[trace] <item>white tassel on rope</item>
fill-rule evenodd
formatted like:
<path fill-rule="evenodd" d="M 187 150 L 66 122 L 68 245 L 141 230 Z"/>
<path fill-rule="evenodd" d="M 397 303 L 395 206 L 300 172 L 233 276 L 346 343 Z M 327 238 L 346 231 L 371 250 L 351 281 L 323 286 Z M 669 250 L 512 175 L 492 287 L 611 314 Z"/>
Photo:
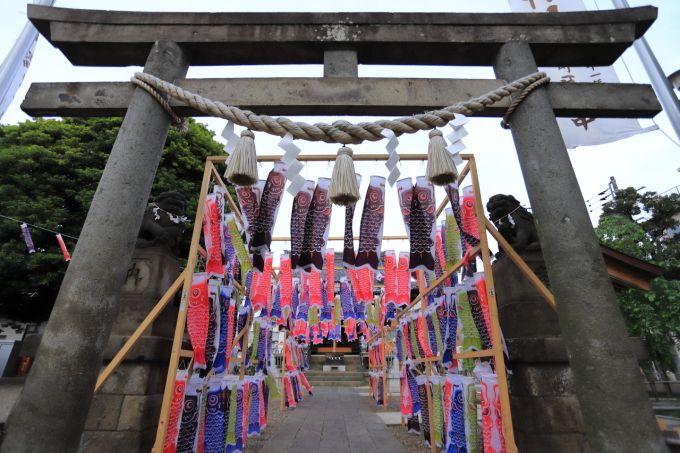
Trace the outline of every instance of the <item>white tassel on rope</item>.
<path fill-rule="evenodd" d="M 224 176 L 231 184 L 239 186 L 252 186 L 258 182 L 257 158 L 254 140 L 254 133 L 249 130 L 244 130 L 231 156 L 226 170 Z"/>
<path fill-rule="evenodd" d="M 446 149 L 447 144 L 440 130 L 435 129 L 429 132 L 430 141 L 428 148 L 427 180 L 438 186 L 445 186 L 456 181 L 458 176 L 456 167 L 451 155 Z"/>
<path fill-rule="evenodd" d="M 352 157 L 353 153 L 351 149 L 347 147 L 343 147 L 338 150 L 333 170 L 331 181 L 328 192 L 329 197 L 332 203 L 343 206 L 350 206 L 356 203 L 360 198 L 359 186 L 357 180 L 353 161 Z"/>

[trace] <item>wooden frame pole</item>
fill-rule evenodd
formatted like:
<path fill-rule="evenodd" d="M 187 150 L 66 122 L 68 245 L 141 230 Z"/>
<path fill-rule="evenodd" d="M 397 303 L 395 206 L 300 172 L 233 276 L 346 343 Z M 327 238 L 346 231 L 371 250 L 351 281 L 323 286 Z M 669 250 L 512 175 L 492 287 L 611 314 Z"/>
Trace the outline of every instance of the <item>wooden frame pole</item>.
<path fill-rule="evenodd" d="M 386 360 L 386 356 L 385 345 L 386 337 L 383 333 L 382 340 L 381 344 L 382 364 L 382 370 L 383 392 L 383 412 L 387 412 L 387 373 Z M 383 332 L 384 332 L 384 327 L 382 327 Z"/>
<path fill-rule="evenodd" d="M 190 250 L 184 275 L 184 283 L 170 359 L 161 409 L 153 451 L 157 453 L 162 451 L 174 388 L 175 372 L 178 366 L 186 321 L 189 295 L 193 276 L 193 271 L 196 267 L 199 242 L 202 229 L 198 226 L 202 224 L 205 197 L 206 198 L 210 181 L 212 164 L 206 164 L 204 172 L 191 242 Z"/>
<path fill-rule="evenodd" d="M 283 340 L 282 360 L 281 371 L 281 394 L 280 411 L 283 413 L 285 405 L 285 382 L 286 360 L 286 351 L 287 335 L 287 331 L 284 330 L 283 335 L 284 333 Z"/>
<path fill-rule="evenodd" d="M 498 311 L 494 287 L 494 280 L 491 265 L 491 259 L 488 244 L 486 222 L 475 158 L 471 157 L 469 161 L 475 198 L 475 209 L 479 224 L 480 238 L 480 245 L 486 283 L 487 298 L 489 307 L 493 339 L 493 348 L 496 371 L 500 392 L 500 398 L 505 444 L 507 453 L 517 453 L 515 442 L 506 371 L 502 345 Z"/>
<path fill-rule="evenodd" d="M 425 369 L 426 393 L 428 408 L 429 415 L 430 433 L 430 447 L 431 453 L 437 453 L 437 449 L 435 437 L 435 431 L 433 428 L 433 423 L 434 419 L 433 415 L 433 402 L 432 393 L 430 387 L 431 362 L 427 361 L 425 364 Z"/>
<path fill-rule="evenodd" d="M 508 255 L 513 262 L 517 265 L 520 270 L 529 280 L 532 284 L 539 292 L 552 308 L 556 310 L 554 298 L 550 290 L 546 287 L 506 240 L 489 220 L 485 218 L 485 228 L 496 240 L 500 246 Z"/>
<path fill-rule="evenodd" d="M 96 394 L 101 388 L 106 381 L 120 364 L 132 348 L 156 319 L 173 298 L 186 279 L 187 268 L 185 269 L 166 292 L 161 299 L 131 336 L 98 377 L 94 392 Z"/>

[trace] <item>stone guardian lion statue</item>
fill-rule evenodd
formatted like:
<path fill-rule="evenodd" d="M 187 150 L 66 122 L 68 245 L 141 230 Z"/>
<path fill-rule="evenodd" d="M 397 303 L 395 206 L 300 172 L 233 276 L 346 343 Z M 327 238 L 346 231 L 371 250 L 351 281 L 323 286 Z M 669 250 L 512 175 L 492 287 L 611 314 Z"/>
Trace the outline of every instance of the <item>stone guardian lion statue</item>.
<path fill-rule="evenodd" d="M 504 238 L 508 241 L 515 251 L 536 251 L 541 249 L 533 215 L 521 206 L 520 202 L 511 195 L 498 194 L 491 197 L 487 203 L 486 208 L 489 213 L 489 217 Z"/>
<path fill-rule="evenodd" d="M 180 256 L 179 245 L 187 220 L 184 214 L 187 204 L 187 200 L 185 196 L 178 192 L 163 192 L 155 200 L 155 202 L 150 204 L 145 213 L 142 222 L 136 243 L 136 248 L 156 247 L 163 247 L 171 251 L 176 256 Z"/>

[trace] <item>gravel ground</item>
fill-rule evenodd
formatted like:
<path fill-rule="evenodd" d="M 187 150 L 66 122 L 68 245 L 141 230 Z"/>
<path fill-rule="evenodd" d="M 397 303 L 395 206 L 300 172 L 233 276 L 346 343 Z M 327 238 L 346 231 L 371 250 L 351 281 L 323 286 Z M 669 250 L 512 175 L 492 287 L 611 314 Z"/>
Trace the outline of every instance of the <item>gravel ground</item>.
<path fill-rule="evenodd" d="M 424 441 L 423 435 L 416 435 L 412 433 L 408 433 L 406 427 L 402 427 L 401 425 L 388 425 L 388 428 L 394 435 L 410 453 L 427 453 L 431 451 L 427 446 Z M 400 410 L 399 395 L 394 395 L 389 397 L 389 403 L 387 408 L 387 412 L 399 412 Z M 362 397 L 367 404 L 375 412 L 383 412 L 384 408 L 376 405 L 374 399 L 369 396 Z M 443 452 L 443 449 L 438 448 L 437 452 Z M 362 392 L 367 392 L 368 390 L 361 389 Z"/>
<path fill-rule="evenodd" d="M 280 400 L 270 400 L 268 407 L 267 427 L 261 432 L 260 436 L 252 436 L 247 439 L 243 452 L 246 453 L 255 453 L 260 451 L 271 436 L 273 436 L 279 429 L 286 419 L 286 418 L 294 411 L 285 407 L 283 412 L 280 412 Z"/>

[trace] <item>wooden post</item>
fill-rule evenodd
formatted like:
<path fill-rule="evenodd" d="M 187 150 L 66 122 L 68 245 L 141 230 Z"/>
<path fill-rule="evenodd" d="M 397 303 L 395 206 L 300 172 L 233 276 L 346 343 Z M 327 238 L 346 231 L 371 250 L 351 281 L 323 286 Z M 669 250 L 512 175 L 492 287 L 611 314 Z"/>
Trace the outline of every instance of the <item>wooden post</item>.
<path fill-rule="evenodd" d="M 283 334 L 283 347 L 282 354 L 281 377 L 281 394 L 280 411 L 283 412 L 285 405 L 285 382 L 286 360 L 286 351 L 287 335 L 287 331 L 284 330 Z"/>
<path fill-rule="evenodd" d="M 383 333 L 381 345 L 382 361 L 382 370 L 383 392 L 383 411 L 386 412 L 387 410 L 387 375 L 386 362 L 385 343 L 386 339 L 384 327 L 381 327 Z"/>
<path fill-rule="evenodd" d="M 239 380 L 243 380 L 245 375 L 246 363 L 246 358 L 248 349 L 249 337 L 249 333 L 251 321 L 251 311 L 249 307 L 247 315 L 246 320 L 242 333 L 244 338 L 244 346 L 241 350 L 241 365 L 239 373 Z"/>
<path fill-rule="evenodd" d="M 475 158 L 471 157 L 469 161 L 475 198 L 475 208 L 480 234 L 480 246 L 486 283 L 487 295 L 491 322 L 493 341 L 493 350 L 500 393 L 502 419 L 506 449 L 508 453 L 516 453 L 517 451 L 515 443 L 506 372 L 502 347 L 501 336 L 491 263 L 491 259 L 489 251 L 484 208 L 482 201 Z"/>
<path fill-rule="evenodd" d="M 433 423 L 434 419 L 433 414 L 433 404 L 432 395 L 430 387 L 430 382 L 429 378 L 431 373 L 431 361 L 425 361 L 425 365 L 426 373 L 425 371 L 426 383 L 426 394 L 428 407 L 430 428 L 430 435 L 431 453 L 437 453 L 437 449 L 435 441 L 435 431 L 433 428 Z"/>
<path fill-rule="evenodd" d="M 180 351 L 183 340 L 187 314 L 188 302 L 194 270 L 197 263 L 198 249 L 201 232 L 201 228 L 197 226 L 202 224 L 204 201 L 207 195 L 211 175 L 210 165 L 206 165 L 204 172 L 194 225 L 189 255 L 184 276 L 184 283 L 175 332 L 171 353 L 161 410 L 153 452 L 162 452 L 171 402 L 174 390 L 175 370 L 177 369 L 180 357 Z"/>
<path fill-rule="evenodd" d="M 529 280 L 553 309 L 556 309 L 554 298 L 549 289 L 545 286 L 531 269 L 527 265 L 524 261 L 493 225 L 488 219 L 484 219 L 486 229 L 498 242 L 500 246 L 508 255 L 511 260 L 517 265 L 520 270 Z"/>

